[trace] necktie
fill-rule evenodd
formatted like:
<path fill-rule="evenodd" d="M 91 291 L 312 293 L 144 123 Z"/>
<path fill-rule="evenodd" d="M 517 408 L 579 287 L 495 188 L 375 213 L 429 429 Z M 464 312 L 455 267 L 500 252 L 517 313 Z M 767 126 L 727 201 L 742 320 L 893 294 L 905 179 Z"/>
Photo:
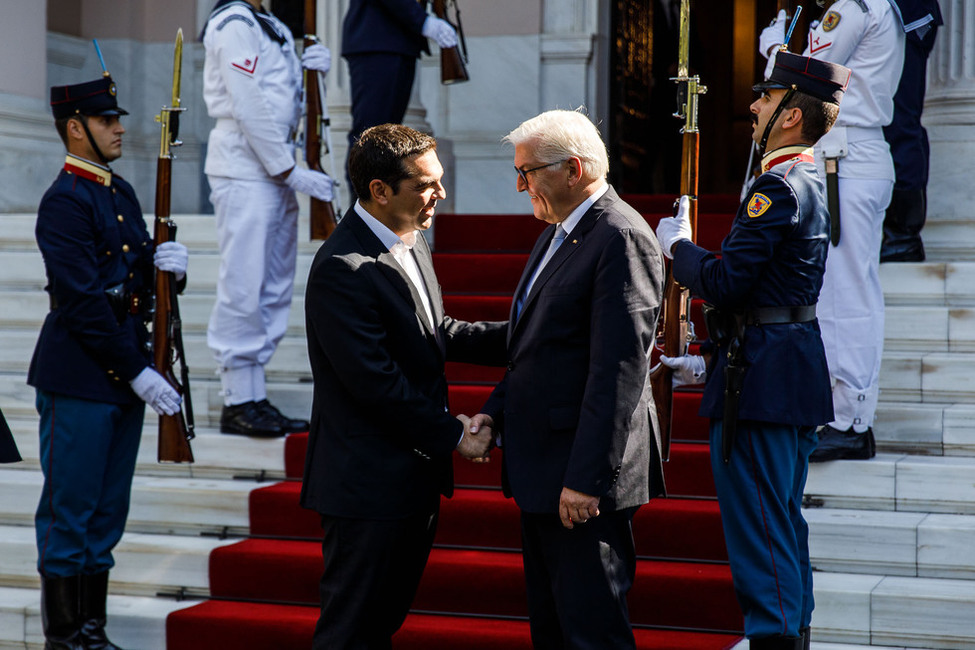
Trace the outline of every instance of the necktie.
<path fill-rule="evenodd" d="M 519 317 L 524 303 L 531 290 L 532 286 L 542 270 L 551 259 L 564 240 L 567 234 L 560 224 L 558 224 L 549 246 L 545 254 L 538 264 L 532 276 L 527 284 L 516 305 L 516 318 Z"/>

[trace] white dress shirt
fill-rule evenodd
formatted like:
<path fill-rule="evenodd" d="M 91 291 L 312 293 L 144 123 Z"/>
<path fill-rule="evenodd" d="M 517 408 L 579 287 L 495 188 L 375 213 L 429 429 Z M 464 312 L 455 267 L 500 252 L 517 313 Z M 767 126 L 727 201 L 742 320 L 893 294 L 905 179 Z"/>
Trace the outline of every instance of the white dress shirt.
<path fill-rule="evenodd" d="M 423 308 L 432 330 L 436 333 L 437 327 L 434 319 L 429 295 L 415 259 L 410 250 L 415 244 L 419 231 L 415 230 L 402 236 L 398 236 L 382 223 L 366 211 L 358 200 L 354 207 L 355 211 L 389 251 L 406 273 L 420 296 Z"/>

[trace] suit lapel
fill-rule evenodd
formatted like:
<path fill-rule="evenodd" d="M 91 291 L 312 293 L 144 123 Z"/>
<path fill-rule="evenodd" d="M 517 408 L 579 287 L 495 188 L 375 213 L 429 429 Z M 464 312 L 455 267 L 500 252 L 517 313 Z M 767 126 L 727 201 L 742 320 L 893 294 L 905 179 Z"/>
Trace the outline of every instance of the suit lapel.
<path fill-rule="evenodd" d="M 561 266 L 567 262 L 575 252 L 581 248 L 587 235 L 595 225 L 604 210 L 618 198 L 611 185 L 604 195 L 593 204 L 584 214 L 578 223 L 566 237 L 546 266 L 540 272 L 523 304 L 520 318 L 515 321 L 514 306 L 536 266 L 538 260 L 546 251 L 554 233 L 554 225 L 547 228 L 536 243 L 520 281 L 514 299 L 509 323 L 508 342 L 510 344 L 521 323 L 530 317 L 530 311 L 540 291 Z"/>
<path fill-rule="evenodd" d="M 351 218 L 350 225 L 363 248 L 365 254 L 376 259 L 376 266 L 399 294 L 413 308 L 420 327 L 432 338 L 437 339 L 429 324 L 423 305 L 421 297 L 407 273 L 392 254 L 354 211 L 350 210 L 345 219 Z M 421 271 L 421 275 L 427 285 L 429 294 L 429 282 Z M 429 258 L 429 249 L 426 254 Z M 431 303 L 435 302 L 431 297 Z"/>
<path fill-rule="evenodd" d="M 435 332 L 431 331 L 431 334 L 436 334 L 438 345 L 442 354 L 446 356 L 445 343 L 445 333 L 442 328 L 445 317 L 443 305 L 440 296 L 440 289 L 433 264 L 431 252 L 424 236 L 418 232 L 416 236 L 417 240 L 412 252 L 416 261 L 430 300 L 431 309 L 434 319 L 434 328 Z M 423 322 L 426 323 L 426 316 L 421 304 L 418 304 L 418 308 L 423 314 Z"/>

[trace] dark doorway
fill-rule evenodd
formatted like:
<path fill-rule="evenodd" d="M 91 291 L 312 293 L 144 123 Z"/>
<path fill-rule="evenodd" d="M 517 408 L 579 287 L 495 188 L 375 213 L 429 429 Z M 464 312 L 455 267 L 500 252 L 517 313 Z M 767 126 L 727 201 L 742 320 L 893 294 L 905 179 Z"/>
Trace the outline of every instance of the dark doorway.
<path fill-rule="evenodd" d="M 611 75 L 609 94 L 611 110 L 609 145 L 612 183 L 624 192 L 677 194 L 679 190 L 681 122 L 671 115 L 676 111 L 676 84 L 670 80 L 676 70 L 678 28 L 672 18 L 679 3 L 671 0 L 612 0 L 610 69 Z M 776 14 L 777 0 L 691 0 L 690 74 L 697 74 L 708 90 L 699 100 L 700 159 L 699 193 L 738 193 L 743 184 L 751 145 L 751 122 L 748 108 L 755 96 L 750 87 L 761 77 L 766 61 L 757 54 L 758 34 Z M 800 51 L 805 41 L 805 27 L 816 12 L 806 10 L 792 40 L 791 49 Z"/>

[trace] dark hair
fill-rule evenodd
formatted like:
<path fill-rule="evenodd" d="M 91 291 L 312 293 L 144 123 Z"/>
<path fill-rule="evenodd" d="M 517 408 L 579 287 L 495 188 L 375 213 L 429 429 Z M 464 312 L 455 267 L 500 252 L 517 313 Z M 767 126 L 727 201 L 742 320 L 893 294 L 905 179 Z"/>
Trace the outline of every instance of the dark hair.
<path fill-rule="evenodd" d="M 784 108 L 800 108 L 803 118 L 801 133 L 803 140 L 810 144 L 814 144 L 831 129 L 837 118 L 839 110 L 839 105 L 823 101 L 802 92 L 795 92 Z"/>
<path fill-rule="evenodd" d="M 372 180 L 377 179 L 392 187 L 394 194 L 398 192 L 400 182 L 412 176 L 411 172 L 404 163 L 405 160 L 436 149 L 436 141 L 432 136 L 398 124 L 383 124 L 366 129 L 357 139 L 350 150 L 348 163 L 350 180 L 354 190 L 358 196 L 367 201 L 370 196 L 369 185 Z"/>

